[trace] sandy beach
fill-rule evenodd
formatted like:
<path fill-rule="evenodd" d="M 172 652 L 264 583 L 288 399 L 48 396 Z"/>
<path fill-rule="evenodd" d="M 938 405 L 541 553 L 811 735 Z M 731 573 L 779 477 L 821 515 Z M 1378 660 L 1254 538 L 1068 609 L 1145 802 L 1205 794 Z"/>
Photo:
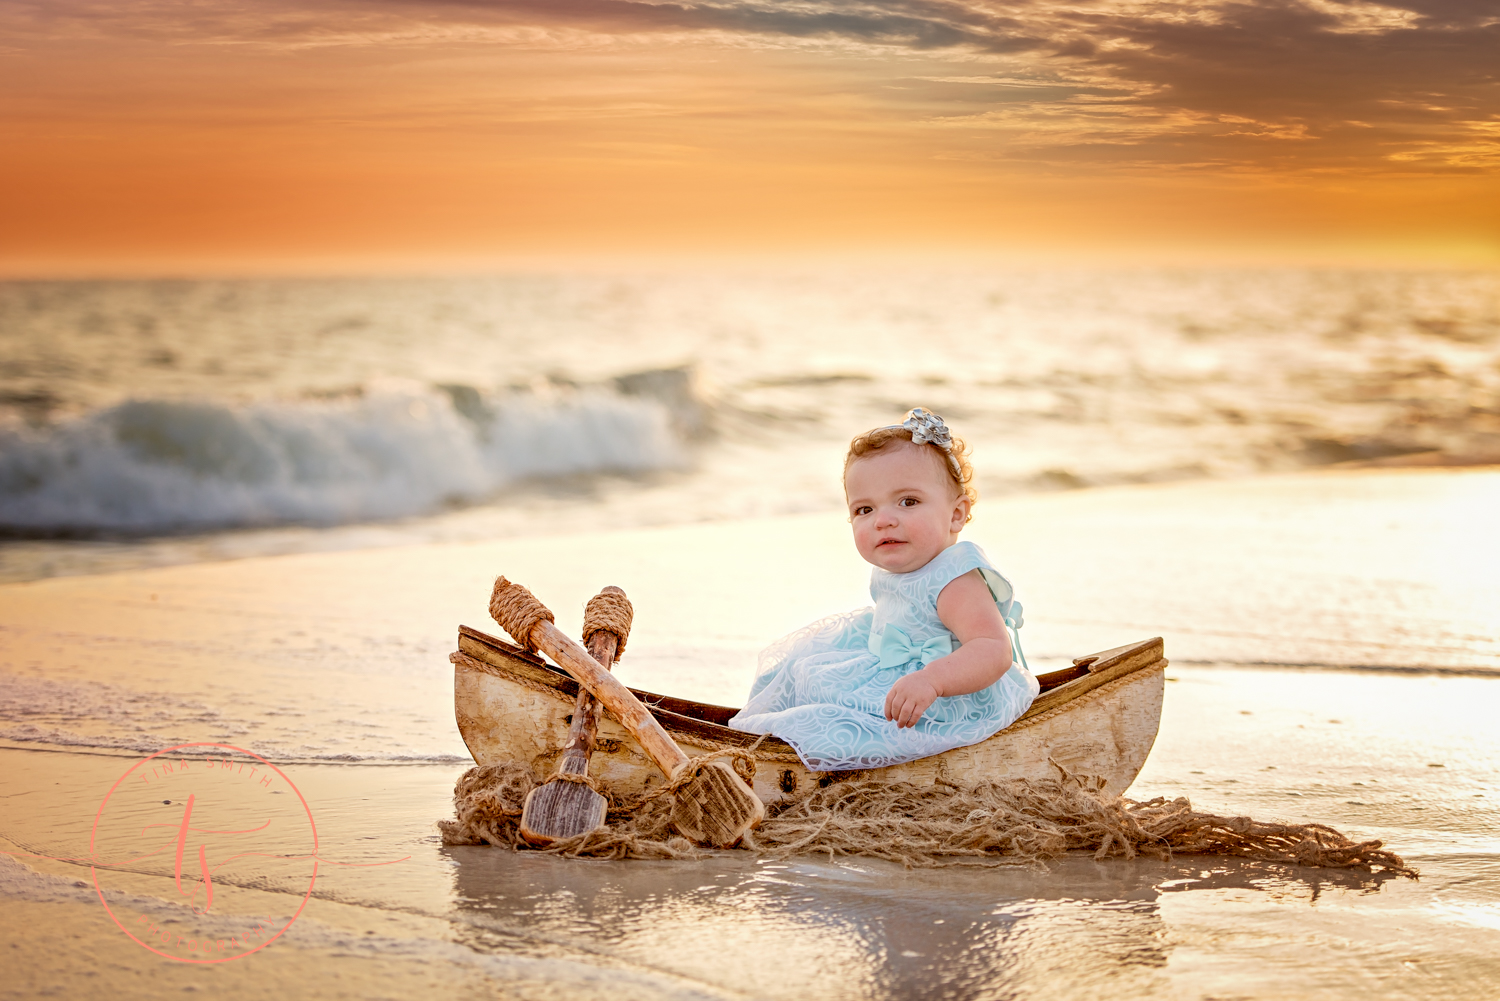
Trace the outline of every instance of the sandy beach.
<path fill-rule="evenodd" d="M 638 612 L 621 676 L 637 686 L 731 704 L 743 697 L 759 646 L 816 616 L 865 603 L 865 575 L 837 514 L 254 559 L 11 584 L 0 590 L 5 705 L 0 744 L 5 849 L 0 886 L 11 970 L 0 997 L 105 991 L 124 998 L 200 989 L 231 996 L 399 997 L 469 989 L 516 997 L 1069 997 L 1100 988 L 1125 997 L 1490 997 L 1500 954 L 1500 647 L 1492 611 L 1500 605 L 1499 472 L 1370 470 L 1024 496 L 984 503 L 970 532 L 1012 576 L 1027 607 L 1026 649 L 1038 667 L 1147 635 L 1164 635 L 1172 665 L 1159 741 L 1131 795 L 1188 795 L 1200 809 L 1331 824 L 1353 835 L 1381 837 L 1423 872 L 1420 882 L 1211 859 L 1062 861 L 1049 870 L 911 871 L 865 860 L 771 862 L 734 851 L 697 863 L 579 862 L 439 843 L 434 822 L 449 814 L 452 783 L 470 762 L 452 721 L 450 651 L 459 622 L 485 627 L 488 584 L 501 571 L 535 589 L 575 631 L 584 599 L 605 582 L 626 587 Z M 102 796 L 142 756 L 188 741 L 226 743 L 262 754 L 298 786 L 316 820 L 321 866 L 305 909 L 282 938 L 247 958 L 209 966 L 177 963 L 143 950 L 108 919 L 87 865 L 43 859 L 83 857 Z M 105 897 L 148 923 L 191 929 L 204 920 L 176 902 L 169 862 L 110 874 Z M 289 915 L 302 891 L 226 880 L 217 911 L 220 938 L 253 917 Z"/>

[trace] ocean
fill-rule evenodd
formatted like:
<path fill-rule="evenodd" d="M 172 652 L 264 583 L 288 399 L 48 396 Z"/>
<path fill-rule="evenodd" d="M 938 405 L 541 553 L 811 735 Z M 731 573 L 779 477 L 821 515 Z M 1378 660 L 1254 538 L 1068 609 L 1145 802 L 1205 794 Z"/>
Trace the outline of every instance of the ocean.
<path fill-rule="evenodd" d="M 1500 281 L 1493 272 L 1015 270 L 519 276 L 470 279 L 0 283 L 0 579 L 270 552 L 590 528 L 668 524 L 833 509 L 841 503 L 837 465 L 849 437 L 922 405 L 941 413 L 973 446 L 982 496 L 1267 473 L 1356 462 L 1459 463 L 1500 460 Z"/>

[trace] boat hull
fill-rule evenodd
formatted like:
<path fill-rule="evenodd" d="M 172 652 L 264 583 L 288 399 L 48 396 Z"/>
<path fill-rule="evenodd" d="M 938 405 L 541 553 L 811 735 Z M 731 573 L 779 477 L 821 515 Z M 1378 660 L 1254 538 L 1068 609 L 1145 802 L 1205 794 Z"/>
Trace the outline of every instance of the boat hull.
<path fill-rule="evenodd" d="M 767 805 L 802 796 L 811 788 L 856 776 L 885 782 L 954 783 L 1057 777 L 1061 771 L 1098 779 L 1106 793 L 1123 792 L 1139 773 L 1155 740 L 1159 724 L 1166 666 L 1160 638 L 1080 659 L 1073 669 L 1043 677 L 1044 690 L 1030 711 L 1006 729 L 979 743 L 898 765 L 853 772 L 814 772 L 805 768 L 789 744 L 767 737 L 751 750 L 757 765 L 753 789 Z M 455 666 L 455 712 L 460 731 L 477 764 L 520 761 L 541 775 L 554 772 L 567 737 L 577 686 L 556 668 L 478 630 L 462 629 L 459 650 L 450 657 Z M 758 738 L 721 725 L 735 710 L 637 691 L 678 745 L 690 756 L 753 746 Z M 607 716 L 601 719 L 589 772 L 621 796 L 637 795 L 665 781 L 660 771 L 623 727 Z"/>

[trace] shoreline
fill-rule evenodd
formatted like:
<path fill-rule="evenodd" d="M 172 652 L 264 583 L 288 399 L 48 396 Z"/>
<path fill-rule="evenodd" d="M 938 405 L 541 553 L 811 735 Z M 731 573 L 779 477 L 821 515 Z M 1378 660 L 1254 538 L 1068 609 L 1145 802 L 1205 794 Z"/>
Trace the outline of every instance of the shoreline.
<path fill-rule="evenodd" d="M 1233 663 L 1175 658 L 1170 660 L 1167 681 L 1178 682 L 1182 670 L 1202 672 L 1205 677 L 1242 672 L 1253 674 L 1328 676 L 1331 681 L 1352 676 L 1378 679 L 1387 678 L 1413 681 L 1453 679 L 1500 681 L 1500 670 L 1472 668 L 1297 664 L 1254 662 Z M 397 758 L 300 756 L 267 752 L 262 756 L 277 766 L 360 769 L 441 768 L 468 767 L 473 761 L 465 750 L 462 754 L 443 754 Z M 85 743 L 59 743 L 40 738 L 0 736 L 0 752 L 10 751 L 134 761 L 164 745 L 157 743 L 144 743 L 136 747 L 101 746 Z M 210 757 L 210 751 L 182 753 L 189 760 Z"/>
<path fill-rule="evenodd" d="M 679 521 L 645 519 L 614 530 L 589 499 L 544 481 L 517 485 L 518 504 L 475 505 L 445 513 L 386 521 L 357 522 L 322 526 L 294 523 L 169 534 L 64 538 L 18 535 L 0 539 L 0 586 L 75 576 L 94 576 L 209 563 L 367 550 L 507 541 L 538 537 L 561 538 L 615 531 L 649 531 L 829 514 L 839 509 L 803 509 L 784 515 L 727 515 L 721 518 Z M 979 520 L 987 506 L 1050 497 L 1097 496 L 1106 494 L 1368 475 L 1444 476 L 1474 474 L 1500 474 L 1500 463 L 1494 456 L 1454 457 L 1436 451 L 1367 460 L 1353 460 L 1302 470 L 1229 477 L 1212 477 L 1010 492 L 982 498 L 974 513 Z M 555 518 L 543 514 L 550 503 L 564 506 L 579 526 L 558 528 Z M 627 509 L 644 499 L 628 494 L 614 498 Z M 638 484 L 641 493 L 650 493 L 650 484 Z"/>

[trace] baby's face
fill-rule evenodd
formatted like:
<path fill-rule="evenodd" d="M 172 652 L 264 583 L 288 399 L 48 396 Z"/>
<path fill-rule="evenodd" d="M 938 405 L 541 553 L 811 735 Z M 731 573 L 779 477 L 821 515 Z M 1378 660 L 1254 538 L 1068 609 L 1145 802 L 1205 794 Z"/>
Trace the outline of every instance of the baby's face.
<path fill-rule="evenodd" d="M 845 486 L 856 547 L 865 561 L 892 572 L 903 573 L 919 569 L 956 541 L 969 511 L 969 498 L 960 495 L 942 466 L 943 459 L 933 448 L 901 443 L 853 461 L 846 471 Z"/>

